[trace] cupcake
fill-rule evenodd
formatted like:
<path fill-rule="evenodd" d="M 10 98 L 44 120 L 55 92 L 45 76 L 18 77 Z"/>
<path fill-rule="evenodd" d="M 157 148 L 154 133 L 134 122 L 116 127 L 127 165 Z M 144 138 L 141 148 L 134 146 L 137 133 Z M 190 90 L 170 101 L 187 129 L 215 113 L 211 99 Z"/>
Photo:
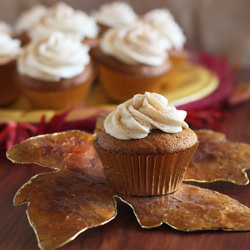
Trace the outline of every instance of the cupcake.
<path fill-rule="evenodd" d="M 15 29 L 16 37 L 20 39 L 22 43 L 22 46 L 26 45 L 29 41 L 28 30 L 39 21 L 42 16 L 46 13 L 47 9 L 45 6 L 41 5 L 34 5 L 34 6 L 28 9 L 21 14 L 16 21 L 14 29 Z"/>
<path fill-rule="evenodd" d="M 98 34 L 98 26 L 93 18 L 89 16 L 84 12 L 79 10 L 75 10 L 68 5 L 64 3 L 58 3 L 47 10 L 46 12 L 38 22 L 29 29 L 29 35 L 32 40 L 39 40 L 44 38 L 48 36 L 51 32 L 58 31 L 73 37 L 74 38 L 78 39 L 84 43 L 88 44 L 89 46 L 93 47 L 97 45 L 99 41 Z"/>
<path fill-rule="evenodd" d="M 134 94 L 148 92 L 160 92 L 165 83 L 165 75 L 168 71 L 170 67 L 167 50 L 170 45 L 167 40 L 149 26 L 141 22 L 138 22 L 133 25 L 124 26 L 119 28 L 112 28 L 105 32 L 101 39 L 99 46 L 92 51 L 92 55 L 96 63 L 98 70 L 98 81 L 102 87 L 106 95 L 113 101 L 120 102 L 131 98 Z"/>
<path fill-rule="evenodd" d="M 8 105 L 14 102 L 18 95 L 18 91 L 16 81 L 16 62 L 17 58 L 21 52 L 20 41 L 16 39 L 12 39 L 7 33 L 1 32 L 0 33 L 0 105 L 3 106 Z"/>
<path fill-rule="evenodd" d="M 149 196 L 167 194 L 176 191 L 181 185 L 188 165 L 197 147 L 198 143 L 197 136 L 188 126 L 184 120 L 186 116 L 186 112 L 181 110 L 177 110 L 173 105 L 169 104 L 167 99 L 159 94 L 146 92 L 145 94 L 138 94 L 127 101 L 121 104 L 112 112 L 107 115 L 104 121 L 104 130 L 100 129 L 100 123 L 94 145 L 103 164 L 104 170 L 109 184 L 113 190 L 119 193 L 138 196 Z"/>
<path fill-rule="evenodd" d="M 148 24 L 154 29 L 156 30 L 169 41 L 171 45 L 171 50 L 170 48 L 169 53 L 170 59 L 173 65 L 173 67 L 178 64 L 184 60 L 186 60 L 187 54 L 184 50 L 184 46 L 186 41 L 186 38 L 180 26 L 178 25 L 173 16 L 167 9 L 155 9 L 146 13 L 142 18 L 142 20 Z"/>
<path fill-rule="evenodd" d="M 124 2 L 114 2 L 110 3 L 106 3 L 101 6 L 98 10 L 94 11 L 91 15 L 96 21 L 98 24 L 100 28 L 100 33 L 103 34 L 107 29 L 120 27 L 124 25 L 130 24 L 136 21 L 137 17 L 137 15 L 129 4 Z"/>
<path fill-rule="evenodd" d="M 82 103 L 84 101 L 94 77 L 94 69 L 88 52 L 90 48 L 86 45 L 82 44 L 79 40 L 58 32 L 53 32 L 46 38 L 42 40 L 29 43 L 24 49 L 18 60 L 18 74 L 19 84 L 23 93 L 29 101 L 32 108 L 38 108 L 59 109 Z"/>

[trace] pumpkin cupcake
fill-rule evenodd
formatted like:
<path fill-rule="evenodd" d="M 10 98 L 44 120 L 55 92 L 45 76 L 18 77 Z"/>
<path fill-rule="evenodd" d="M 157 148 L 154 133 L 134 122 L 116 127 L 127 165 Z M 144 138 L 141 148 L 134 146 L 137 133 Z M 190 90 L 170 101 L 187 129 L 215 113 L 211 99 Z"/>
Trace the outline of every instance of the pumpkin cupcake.
<path fill-rule="evenodd" d="M 15 29 L 16 37 L 21 40 L 22 46 L 26 45 L 30 40 L 28 33 L 29 29 L 38 22 L 39 22 L 40 18 L 46 13 L 47 9 L 48 8 L 42 5 L 35 5 L 30 8 L 21 13 L 21 14 L 16 21 L 14 28 Z"/>
<path fill-rule="evenodd" d="M 180 63 L 187 59 L 187 54 L 184 50 L 184 46 L 186 41 L 186 38 L 181 28 L 177 23 L 175 20 L 173 15 L 166 9 L 155 9 L 146 13 L 142 18 L 142 20 L 148 24 L 154 29 L 156 30 L 169 41 L 171 45 L 171 49 L 169 51 L 169 57 L 173 66 L 174 67 Z"/>
<path fill-rule="evenodd" d="M 162 87 L 166 84 L 165 80 L 165 76 L 171 66 L 168 57 L 167 50 L 170 46 L 169 42 L 157 32 L 153 30 L 150 26 L 141 22 L 134 23 L 136 24 L 110 29 L 105 32 L 100 41 L 99 47 L 93 49 L 92 55 L 97 65 L 98 71 L 98 81 L 102 87 L 106 95 L 113 101 L 120 102 L 130 98 L 135 94 L 147 91 L 152 92 L 160 92 Z"/>
<path fill-rule="evenodd" d="M 131 99 L 119 105 L 114 111 L 107 115 L 104 121 L 104 130 L 100 129 L 100 123 L 94 145 L 103 164 L 105 173 L 108 181 L 112 189 L 119 193 L 140 196 L 147 196 L 167 194 L 176 191 L 180 186 L 184 177 L 187 167 L 197 147 L 198 143 L 197 136 L 188 126 L 184 120 L 186 116 L 186 112 L 181 110 L 177 110 L 173 105 L 169 104 L 167 99 L 159 94 L 146 92 L 145 94 L 137 94 Z"/>
<path fill-rule="evenodd" d="M 100 34 L 102 34 L 110 28 L 115 28 L 130 24 L 135 22 L 137 18 L 137 14 L 135 13 L 133 9 L 128 3 L 122 2 L 117 1 L 117 2 L 106 3 L 102 5 L 101 5 L 99 9 L 92 12 L 91 16 L 95 19 L 100 28 Z"/>
<path fill-rule="evenodd" d="M 94 69 L 88 52 L 90 48 L 86 45 L 82 44 L 79 40 L 58 32 L 53 32 L 46 38 L 40 41 L 34 41 L 24 48 L 23 51 L 18 60 L 19 84 L 24 94 L 29 101 L 32 108 L 38 108 L 59 109 L 82 103 L 86 96 L 94 78 Z"/>
<path fill-rule="evenodd" d="M 16 62 L 17 58 L 21 52 L 20 41 L 17 39 L 12 39 L 8 34 L 4 32 L 0 32 L 0 105 L 3 106 L 8 105 L 14 102 L 16 99 L 18 95 L 18 90 L 16 82 L 17 82 L 16 77 Z"/>
<path fill-rule="evenodd" d="M 29 35 L 32 40 L 39 40 L 44 38 L 48 36 L 51 32 L 58 31 L 73 37 L 74 38 L 78 39 L 84 43 L 88 44 L 89 46 L 93 47 L 97 45 L 99 41 L 98 32 L 98 26 L 93 18 L 89 16 L 84 12 L 79 10 L 76 10 L 64 3 L 57 3 L 48 9 L 45 14 L 40 18 L 38 22 L 29 29 Z"/>

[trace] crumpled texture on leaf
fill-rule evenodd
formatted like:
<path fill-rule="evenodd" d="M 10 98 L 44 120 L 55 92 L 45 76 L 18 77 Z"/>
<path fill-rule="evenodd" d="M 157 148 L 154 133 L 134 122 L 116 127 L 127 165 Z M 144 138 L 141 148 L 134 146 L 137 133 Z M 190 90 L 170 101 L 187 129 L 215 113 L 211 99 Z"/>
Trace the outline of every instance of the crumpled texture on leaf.
<path fill-rule="evenodd" d="M 91 134 L 76 130 L 72 130 L 70 131 L 43 135 L 30 138 L 12 147 L 7 153 L 8 158 L 17 163 L 35 163 L 42 166 L 58 170 L 62 170 L 69 169 L 73 171 L 81 172 L 89 176 L 98 178 L 104 182 L 106 181 L 101 161 L 92 145 L 91 145 L 95 137 Z"/>
<path fill-rule="evenodd" d="M 136 197 L 120 195 L 121 199 L 132 207 L 139 223 L 142 227 L 149 228 L 157 227 L 164 223 L 165 223 L 176 229 L 186 231 L 209 230 L 213 230 L 220 229 L 229 231 L 232 230 L 236 230 L 243 231 L 250 230 L 250 209 L 237 201 L 227 196 L 214 191 L 186 184 L 183 184 L 181 188 L 175 192 L 164 196 L 146 197 Z"/>
<path fill-rule="evenodd" d="M 233 142 L 229 141 L 224 134 L 210 130 L 195 130 L 199 140 L 199 144 L 198 148 L 193 157 L 190 163 L 185 176 L 185 180 L 193 181 L 206 182 L 212 182 L 221 180 L 224 181 L 228 181 L 240 185 L 245 185 L 249 183 L 249 180 L 247 175 L 246 170 L 250 169 L 250 145 L 245 143 Z"/>
<path fill-rule="evenodd" d="M 144 197 L 136 197 L 114 194 L 107 184 L 102 165 L 97 155 L 92 143 L 94 139 L 93 135 L 79 131 L 63 132 L 33 137 L 11 148 L 7 153 L 8 158 L 14 162 L 23 163 L 34 163 L 54 169 L 55 171 L 35 176 L 20 188 L 14 199 L 14 205 L 28 204 L 27 213 L 29 221 L 37 236 L 39 247 L 46 250 L 58 248 L 71 241 L 82 232 L 90 228 L 102 225 L 113 219 L 116 215 L 116 203 L 115 196 L 119 197 L 133 208 L 138 221 L 142 227 L 156 227 L 166 223 L 178 230 L 190 231 L 215 229 L 232 230 L 250 230 L 250 209 L 225 195 L 209 190 L 185 184 L 176 192 L 164 196 Z M 200 131 L 199 138 L 210 149 L 211 137 L 214 132 L 208 131 Z M 217 140 L 224 142 L 223 135 L 218 134 Z M 214 165 L 209 171 L 213 174 L 217 170 Z M 241 153 L 235 150 L 236 157 L 242 157 Z M 233 168 L 232 175 L 238 173 L 238 169 Z M 209 151 L 203 150 L 204 159 L 209 158 L 204 156 Z M 240 145 L 240 149 L 245 147 Z"/>
<path fill-rule="evenodd" d="M 44 173 L 34 177 L 18 191 L 14 199 L 14 205 L 20 205 L 24 203 L 28 203 L 27 214 L 31 225 L 37 236 L 39 247 L 42 249 L 54 249 L 59 247 L 74 239 L 78 235 L 89 228 L 99 226 L 104 224 L 116 217 L 116 202 L 111 189 L 106 184 L 94 182 L 85 177 L 81 174 L 69 171 L 61 171 L 59 172 Z"/>

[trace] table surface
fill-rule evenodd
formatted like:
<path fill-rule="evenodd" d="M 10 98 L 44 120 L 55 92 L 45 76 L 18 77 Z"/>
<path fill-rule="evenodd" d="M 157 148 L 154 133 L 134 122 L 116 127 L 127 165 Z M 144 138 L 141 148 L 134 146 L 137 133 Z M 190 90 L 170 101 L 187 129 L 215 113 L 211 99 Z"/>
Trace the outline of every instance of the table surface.
<path fill-rule="evenodd" d="M 163 249 L 180 250 L 184 249 L 207 250 L 221 250 L 225 249 L 230 250 L 244 250 L 249 249 L 250 243 L 250 232 L 234 232 L 212 231 L 206 231 L 187 233 L 177 231 L 166 225 L 153 229 L 142 229 L 137 222 L 130 207 L 119 202 L 118 207 L 118 215 L 113 221 L 103 226 L 88 230 L 80 235 L 72 242 L 61 248 L 62 250 L 71 249 L 105 250 L 116 249 L 122 250 L 141 249 Z M 27 220 L 25 213 L 26 205 L 18 207 L 14 207 L 12 201 L 17 190 L 34 175 L 45 170 L 41 167 L 33 165 L 23 165 L 13 164 L 1 155 L 0 162 L 0 245 L 0 249 L 9 250 L 38 249 L 35 235 Z M 220 131 L 224 132 L 230 140 L 250 143 L 250 101 L 229 110 L 230 115 L 222 121 Z M 202 187 L 206 187 L 220 192 L 238 200 L 250 208 L 250 185 L 246 186 L 237 186 L 230 183 L 219 182 L 211 184 L 201 184 Z M 250 71 L 238 74 L 238 79 L 243 80 L 250 79 Z M 250 175 L 250 170 L 247 174 Z"/>

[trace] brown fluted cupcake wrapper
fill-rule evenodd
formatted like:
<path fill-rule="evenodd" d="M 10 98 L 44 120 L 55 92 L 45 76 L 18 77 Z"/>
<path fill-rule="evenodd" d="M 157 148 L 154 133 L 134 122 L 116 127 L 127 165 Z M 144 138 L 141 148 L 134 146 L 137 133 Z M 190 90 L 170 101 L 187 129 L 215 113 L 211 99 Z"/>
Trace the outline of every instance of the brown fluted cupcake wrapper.
<path fill-rule="evenodd" d="M 182 151 L 171 153 L 166 153 L 162 155 L 127 154 L 110 152 L 101 148 L 99 145 L 96 145 L 97 152 L 103 164 L 105 173 L 111 188 L 116 192 L 129 195 L 142 196 L 149 196 L 167 194 L 176 191 L 180 186 L 182 182 L 188 165 L 197 147 L 197 143 L 196 145 Z"/>

